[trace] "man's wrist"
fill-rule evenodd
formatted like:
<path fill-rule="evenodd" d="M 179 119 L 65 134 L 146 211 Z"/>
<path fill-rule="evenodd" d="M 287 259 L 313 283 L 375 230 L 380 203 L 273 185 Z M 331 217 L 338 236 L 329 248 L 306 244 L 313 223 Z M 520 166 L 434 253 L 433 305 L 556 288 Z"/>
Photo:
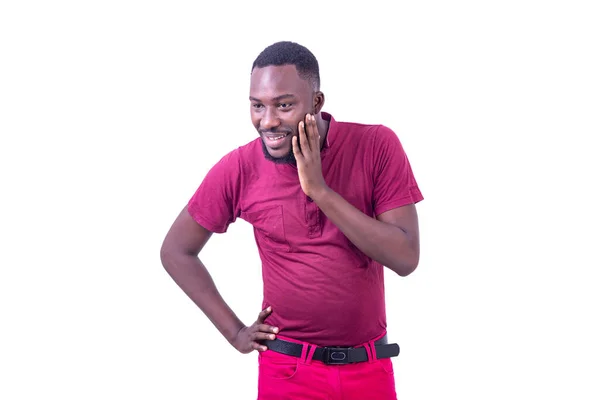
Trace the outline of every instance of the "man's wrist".
<path fill-rule="evenodd" d="M 325 185 L 314 192 L 313 191 L 309 197 L 315 202 L 318 203 L 328 196 L 332 191 L 327 185 Z"/>
<path fill-rule="evenodd" d="M 224 332 L 223 331 L 223 335 L 229 343 L 233 345 L 235 342 L 237 338 L 240 331 L 246 327 L 247 326 L 240 322 L 239 320 L 239 324 L 236 325 L 229 329 Z"/>

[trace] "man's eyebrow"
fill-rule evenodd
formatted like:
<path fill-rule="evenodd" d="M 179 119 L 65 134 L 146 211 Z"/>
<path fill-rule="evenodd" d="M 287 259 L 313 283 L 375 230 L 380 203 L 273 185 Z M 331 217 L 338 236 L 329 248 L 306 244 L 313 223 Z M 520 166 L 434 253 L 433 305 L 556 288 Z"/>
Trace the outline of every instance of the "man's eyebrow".
<path fill-rule="evenodd" d="M 284 94 L 271 99 L 274 101 L 278 101 L 282 100 L 286 98 L 294 98 L 296 97 L 292 94 Z M 251 96 L 249 97 L 250 101 L 261 102 L 262 102 L 261 100 Z"/>

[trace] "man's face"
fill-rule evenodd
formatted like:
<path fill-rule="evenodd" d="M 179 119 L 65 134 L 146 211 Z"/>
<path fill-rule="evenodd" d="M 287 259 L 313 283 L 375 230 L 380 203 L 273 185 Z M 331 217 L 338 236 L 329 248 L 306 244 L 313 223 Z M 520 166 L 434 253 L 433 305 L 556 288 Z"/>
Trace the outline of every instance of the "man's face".
<path fill-rule="evenodd" d="M 271 161 L 278 163 L 290 163 L 295 164 L 295 159 L 292 150 L 292 137 L 298 135 L 298 123 L 303 120 L 307 113 L 314 113 L 314 91 L 309 81 L 301 78 L 298 74 L 295 65 L 286 65 L 282 66 L 269 66 L 262 68 L 255 68 L 251 74 L 250 97 L 252 122 L 261 137 L 265 157 Z"/>

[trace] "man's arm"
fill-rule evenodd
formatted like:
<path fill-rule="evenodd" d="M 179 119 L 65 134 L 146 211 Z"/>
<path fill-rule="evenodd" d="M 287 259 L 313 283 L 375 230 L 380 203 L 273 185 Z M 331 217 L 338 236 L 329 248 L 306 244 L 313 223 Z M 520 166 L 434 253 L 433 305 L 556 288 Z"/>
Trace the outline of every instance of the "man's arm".
<path fill-rule="evenodd" d="M 300 183 L 304 193 L 312 199 L 326 216 L 334 223 L 355 246 L 372 259 L 386 266 L 401 276 L 406 276 L 414 271 L 418 264 L 420 252 L 418 220 L 415 204 L 411 204 L 393 208 L 379 214 L 376 219 L 363 213 L 330 188 L 325 183 L 322 172 L 320 149 L 320 138 L 315 117 L 307 114 L 305 121 L 299 122 L 299 136 L 292 139 L 293 149 L 297 163 Z M 399 152 L 399 142 L 391 147 L 397 152 L 387 155 L 387 160 L 402 156 Z M 389 183 L 383 180 L 378 187 L 389 189 Z M 398 184 L 395 171 L 391 179 Z"/>
<path fill-rule="evenodd" d="M 188 296 L 206 315 L 228 341 L 232 343 L 238 331 L 245 326 L 238 318 L 225 302 L 219 293 L 208 271 L 198 256 L 202 249 L 211 237 L 212 233 L 201 226 L 189 215 L 186 207 L 181 212 L 174 222 L 167 234 L 162 245 L 160 253 L 161 260 L 165 269 L 177 284 Z"/>
<path fill-rule="evenodd" d="M 401 276 L 407 276 L 415 270 L 419 262 L 420 250 L 418 220 L 415 204 L 412 204 L 390 210 L 381 214 L 375 219 L 368 216 L 356 208 L 331 189 L 327 189 L 319 194 L 315 194 L 313 200 L 323 212 L 329 220 L 333 222 L 355 246 L 372 259 L 386 266 Z"/>
<path fill-rule="evenodd" d="M 375 219 L 368 216 L 356 208 L 332 190 L 328 190 L 327 192 L 313 200 L 325 214 L 358 249 L 374 260 L 389 268 L 401 276 L 407 276 L 415 270 L 419 262 L 420 250 L 418 220 L 415 204 L 411 204 L 384 212 Z"/>
<path fill-rule="evenodd" d="M 204 313 L 228 341 L 243 354 L 255 350 L 265 350 L 257 341 L 275 338 L 267 333 L 278 332 L 274 327 L 263 324 L 264 320 L 271 312 L 270 308 L 261 312 L 256 322 L 248 327 L 240 320 L 226 303 L 218 291 L 208 271 L 198 256 L 200 252 L 211 237 L 212 232 L 199 225 L 189 214 L 186 207 L 181 212 L 172 225 L 164 240 L 160 251 L 160 255 L 163 266 L 176 283 Z"/>

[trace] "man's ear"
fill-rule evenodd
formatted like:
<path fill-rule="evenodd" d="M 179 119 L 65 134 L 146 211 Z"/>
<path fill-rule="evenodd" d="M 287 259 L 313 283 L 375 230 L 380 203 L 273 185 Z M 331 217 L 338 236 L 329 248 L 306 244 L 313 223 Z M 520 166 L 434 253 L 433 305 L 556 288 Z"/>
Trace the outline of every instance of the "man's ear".
<path fill-rule="evenodd" d="M 319 91 L 317 92 L 316 92 L 313 98 L 313 114 L 318 114 L 324 106 L 325 98 L 324 94 L 320 91 Z"/>

